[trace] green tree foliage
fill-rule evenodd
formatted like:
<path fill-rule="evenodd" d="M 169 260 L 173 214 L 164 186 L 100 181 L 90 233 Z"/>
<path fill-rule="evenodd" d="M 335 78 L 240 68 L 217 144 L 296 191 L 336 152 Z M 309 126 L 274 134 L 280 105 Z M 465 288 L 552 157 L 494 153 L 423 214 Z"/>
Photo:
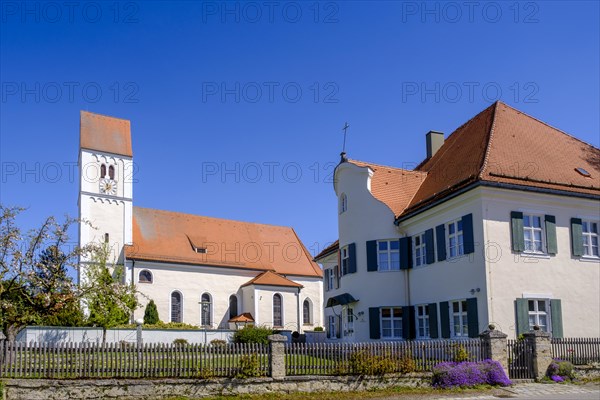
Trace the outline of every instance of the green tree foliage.
<path fill-rule="evenodd" d="M 156 305 L 153 300 L 150 300 L 145 309 L 144 316 L 143 320 L 145 325 L 146 324 L 153 325 L 159 323 L 160 320 L 159 317 L 158 311 Z"/>
<path fill-rule="evenodd" d="M 123 266 L 114 264 L 109 267 L 107 263 L 110 252 L 107 246 L 97 247 L 92 256 L 92 262 L 87 265 L 84 270 L 84 278 L 81 283 L 82 297 L 89 311 L 88 323 L 103 328 L 103 343 L 106 343 L 106 334 L 108 329 L 127 323 L 131 315 L 137 306 L 136 291 L 135 286 L 124 284 L 124 271 Z"/>
<path fill-rule="evenodd" d="M 273 330 L 269 328 L 263 327 L 247 326 L 243 328 L 236 331 L 233 336 L 233 341 L 236 343 L 249 343 L 268 344 L 268 336 L 273 334 Z"/>

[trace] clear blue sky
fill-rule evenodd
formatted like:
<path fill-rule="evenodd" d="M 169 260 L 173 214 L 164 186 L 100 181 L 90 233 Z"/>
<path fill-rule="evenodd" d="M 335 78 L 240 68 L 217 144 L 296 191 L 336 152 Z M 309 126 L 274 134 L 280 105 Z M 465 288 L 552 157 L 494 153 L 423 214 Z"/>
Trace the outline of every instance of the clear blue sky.
<path fill-rule="evenodd" d="M 1 75 L 0 155 L 2 166 L 0 202 L 29 208 L 22 220 L 23 227 L 37 226 L 46 215 L 77 215 L 77 175 L 70 176 L 78 156 L 79 109 L 131 119 L 137 182 L 134 186 L 134 205 L 233 219 L 292 226 L 313 253 L 337 237 L 336 201 L 330 177 L 342 147 L 342 124 L 349 122 L 347 153 L 353 158 L 395 166 L 417 164 L 425 155 L 425 132 L 439 129 L 447 134 L 498 99 L 599 147 L 600 15 L 598 1 L 481 2 L 471 9 L 468 2 L 193 2 L 73 2 L 76 4 L 1 1 L 0 71 Z"/>

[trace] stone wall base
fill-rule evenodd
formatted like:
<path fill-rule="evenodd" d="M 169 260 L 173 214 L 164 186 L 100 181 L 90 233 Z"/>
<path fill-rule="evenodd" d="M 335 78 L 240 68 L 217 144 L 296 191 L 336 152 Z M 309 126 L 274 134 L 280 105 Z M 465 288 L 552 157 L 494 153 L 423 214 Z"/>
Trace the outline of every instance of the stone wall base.
<path fill-rule="evenodd" d="M 415 387 L 430 386 L 431 373 L 414 373 L 405 375 L 392 375 L 384 377 L 330 376 L 309 376 L 287 377 L 282 380 L 275 380 L 271 378 L 231 379 L 222 378 L 207 380 L 179 379 L 131 379 L 63 380 L 41 379 L 3 379 L 5 400 L 66 400 L 110 399 L 131 400 L 159 400 L 179 396 L 185 396 L 193 398 L 222 395 L 277 393 L 333 391 L 362 391 L 395 387 Z"/>
<path fill-rule="evenodd" d="M 574 369 L 575 375 L 580 379 L 599 379 L 600 377 L 600 367 L 598 366 L 575 366 Z"/>

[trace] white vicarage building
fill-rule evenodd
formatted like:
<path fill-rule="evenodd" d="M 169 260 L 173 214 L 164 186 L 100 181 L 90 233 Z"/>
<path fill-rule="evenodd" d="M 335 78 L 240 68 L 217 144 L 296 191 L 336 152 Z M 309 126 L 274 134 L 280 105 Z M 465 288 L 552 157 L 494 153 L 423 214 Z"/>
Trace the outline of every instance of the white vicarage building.
<path fill-rule="evenodd" d="M 426 157 L 413 171 L 347 159 L 344 154 L 335 171 L 335 191 L 338 201 L 339 240 L 315 257 L 324 267 L 324 314 L 330 340 L 353 341 L 475 337 L 491 324 L 514 338 L 537 325 L 555 337 L 600 337 L 600 268 L 599 245 L 600 208 L 600 149 L 498 101 L 474 117 L 445 138 L 443 133 L 431 131 L 426 136 Z"/>
<path fill-rule="evenodd" d="M 292 228 L 222 219 L 137 207 L 133 206 L 133 153 L 129 121 L 87 112 L 81 112 L 79 165 L 80 173 L 79 216 L 92 224 L 81 223 L 79 229 L 79 244 L 106 242 L 110 245 L 114 262 L 124 267 L 126 284 L 134 283 L 143 295 L 138 297 L 142 307 L 135 311 L 134 319 L 142 318 L 147 301 L 154 300 L 157 306 L 160 319 L 165 322 L 182 322 L 211 329 L 240 327 L 249 324 L 260 325 L 301 332 L 322 325 L 322 272 Z M 81 260 L 81 272 L 90 260 Z"/>

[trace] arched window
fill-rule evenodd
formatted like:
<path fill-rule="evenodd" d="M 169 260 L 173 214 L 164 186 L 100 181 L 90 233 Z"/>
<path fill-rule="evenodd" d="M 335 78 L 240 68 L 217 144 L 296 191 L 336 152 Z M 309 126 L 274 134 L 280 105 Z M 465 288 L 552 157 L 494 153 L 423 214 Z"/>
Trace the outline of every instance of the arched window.
<path fill-rule="evenodd" d="M 211 326 L 212 321 L 211 314 L 211 297 L 209 293 L 204 293 L 201 297 L 201 325 L 204 326 Z"/>
<path fill-rule="evenodd" d="M 110 165 L 108 170 L 109 174 L 109 178 L 112 180 L 116 179 L 115 178 L 115 169 L 113 165 Z"/>
<path fill-rule="evenodd" d="M 341 194 L 339 202 L 340 202 L 339 207 L 339 212 L 340 214 L 345 212 L 347 210 L 348 204 L 347 195 L 344 193 Z"/>
<path fill-rule="evenodd" d="M 182 313 L 182 295 L 179 291 L 175 291 L 171 293 L 171 316 L 170 321 L 179 323 L 183 322 Z"/>
<path fill-rule="evenodd" d="M 311 304 L 309 299 L 305 299 L 303 303 L 303 324 L 311 324 Z"/>
<path fill-rule="evenodd" d="M 106 166 L 105 164 L 101 164 L 100 171 L 100 179 L 105 178 L 106 174 Z"/>
<path fill-rule="evenodd" d="M 139 280 L 138 278 L 139 283 L 153 283 L 153 277 L 151 272 L 147 270 L 141 270 L 139 274 Z"/>
<path fill-rule="evenodd" d="M 238 315 L 238 300 L 236 295 L 231 295 L 229 299 L 229 315 L 230 319 L 233 318 Z"/>
<path fill-rule="evenodd" d="M 279 294 L 275 294 L 273 297 L 273 325 L 276 327 L 283 327 L 282 296 Z"/>

